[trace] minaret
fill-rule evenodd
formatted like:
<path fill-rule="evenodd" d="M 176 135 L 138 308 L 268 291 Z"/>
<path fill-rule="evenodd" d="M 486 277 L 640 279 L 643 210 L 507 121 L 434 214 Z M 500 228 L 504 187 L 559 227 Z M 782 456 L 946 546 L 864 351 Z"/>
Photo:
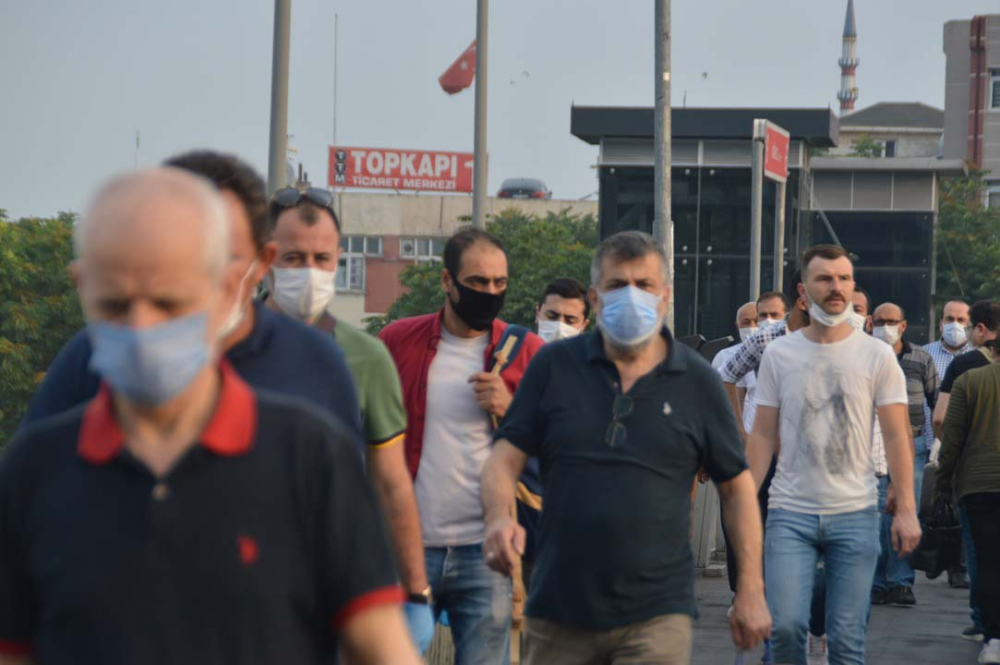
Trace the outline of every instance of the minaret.
<path fill-rule="evenodd" d="M 853 0 L 848 0 L 847 10 L 843 35 L 843 45 L 842 56 L 838 63 L 841 68 L 841 87 L 837 97 L 840 102 L 840 115 L 853 112 L 858 94 L 855 77 L 857 66 L 859 62 L 856 56 L 856 47 L 857 35 Z"/>

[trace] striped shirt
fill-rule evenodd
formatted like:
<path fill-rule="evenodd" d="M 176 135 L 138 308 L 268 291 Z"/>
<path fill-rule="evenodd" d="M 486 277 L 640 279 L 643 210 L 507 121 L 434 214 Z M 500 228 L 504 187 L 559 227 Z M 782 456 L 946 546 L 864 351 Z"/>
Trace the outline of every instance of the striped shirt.
<path fill-rule="evenodd" d="M 786 335 L 787 331 L 786 321 L 782 320 L 768 327 L 760 329 L 739 346 L 739 350 L 734 353 L 718 370 L 723 381 L 732 384 L 736 384 L 750 373 L 758 370 L 765 349 L 770 342 Z"/>
<path fill-rule="evenodd" d="M 952 351 L 946 347 L 943 341 L 939 340 L 926 345 L 922 348 L 932 357 L 937 371 L 939 380 L 943 380 L 947 370 L 954 358 L 975 348 L 970 342 L 957 351 Z M 924 432 L 929 435 L 932 431 L 932 412 L 930 408 L 925 406 L 925 417 Z"/>
<path fill-rule="evenodd" d="M 902 352 L 898 357 L 899 363 L 903 371 L 906 381 L 910 423 L 915 435 L 921 435 L 925 426 L 925 408 L 933 408 L 937 400 L 940 383 L 940 379 L 934 360 L 930 354 L 922 348 L 902 340 Z"/>

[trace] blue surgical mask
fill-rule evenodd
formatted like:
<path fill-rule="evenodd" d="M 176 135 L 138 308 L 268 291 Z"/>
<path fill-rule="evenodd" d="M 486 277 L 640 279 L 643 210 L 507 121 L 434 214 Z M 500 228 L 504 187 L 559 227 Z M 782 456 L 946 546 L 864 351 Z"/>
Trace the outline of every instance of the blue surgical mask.
<path fill-rule="evenodd" d="M 148 405 L 160 405 L 175 397 L 188 387 L 201 370 L 210 362 L 212 354 L 207 341 L 207 313 L 201 312 L 145 328 L 137 328 L 104 322 L 92 322 L 86 327 L 94 350 L 89 364 L 90 369 L 102 376 L 116 393 L 120 393 L 132 402 Z"/>
<path fill-rule="evenodd" d="M 661 297 L 630 285 L 625 287 L 601 293 L 602 310 L 597 322 L 603 333 L 613 342 L 621 346 L 630 347 L 639 346 L 658 332 L 662 326 L 662 318 L 658 310 Z"/>

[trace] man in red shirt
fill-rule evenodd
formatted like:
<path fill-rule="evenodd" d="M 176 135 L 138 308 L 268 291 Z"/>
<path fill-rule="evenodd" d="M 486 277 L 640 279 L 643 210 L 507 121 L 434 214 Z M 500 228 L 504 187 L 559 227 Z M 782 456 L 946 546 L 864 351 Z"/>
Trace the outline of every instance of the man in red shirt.
<path fill-rule="evenodd" d="M 405 443 L 407 463 L 414 481 L 422 528 L 428 579 L 433 590 L 435 614 L 447 610 L 455 643 L 456 663 L 508 663 L 512 580 L 489 569 L 483 559 L 484 517 L 480 500 L 480 475 L 491 448 L 492 423 L 505 417 L 514 392 L 532 356 L 543 344 L 537 336 L 524 329 L 519 352 L 497 373 L 493 373 L 494 355 L 508 325 L 496 318 L 502 308 L 508 284 L 507 256 L 499 240 L 484 231 L 466 228 L 449 239 L 444 251 L 441 283 L 446 305 L 436 313 L 398 320 L 379 333 L 398 366 L 408 418 Z"/>

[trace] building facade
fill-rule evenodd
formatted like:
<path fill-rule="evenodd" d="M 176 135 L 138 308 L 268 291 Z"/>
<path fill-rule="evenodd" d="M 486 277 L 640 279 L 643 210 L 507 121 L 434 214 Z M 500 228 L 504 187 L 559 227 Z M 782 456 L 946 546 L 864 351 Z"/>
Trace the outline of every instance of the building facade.
<path fill-rule="evenodd" d="M 786 281 L 798 267 L 798 257 L 807 246 L 823 242 L 839 243 L 857 255 L 856 277 L 877 302 L 896 301 L 907 310 L 911 340 L 926 340 L 932 325 L 931 299 L 934 281 L 933 239 L 937 205 L 937 185 L 940 174 L 961 172 L 961 161 L 919 157 L 876 158 L 814 157 L 838 145 L 839 121 L 828 109 L 687 109 L 672 110 L 672 214 L 674 221 L 675 274 L 674 278 L 675 326 L 678 336 L 699 334 L 709 339 L 735 334 L 732 316 L 749 297 L 750 250 L 751 138 L 754 118 L 766 118 L 791 133 L 783 263 Z M 573 107 L 572 134 L 599 147 L 600 225 L 602 237 L 624 229 L 652 230 L 653 211 L 653 112 L 647 108 Z M 766 182 L 764 191 L 761 290 L 784 287 L 771 283 L 776 185 Z"/>
<path fill-rule="evenodd" d="M 852 156 L 862 141 L 869 140 L 874 143 L 879 152 L 875 156 L 888 158 L 911 157 L 933 158 L 942 154 L 942 144 L 944 129 L 944 111 L 921 103 L 903 103 L 881 102 L 840 118 L 840 133 L 837 147 L 830 149 L 827 154 L 833 156 Z"/>
<path fill-rule="evenodd" d="M 986 201 L 992 206 L 1000 206 L 1000 14 L 947 22 L 944 26 L 943 45 L 946 58 L 945 123 L 943 153 L 946 158 L 965 160 L 972 167 L 990 172 L 986 176 Z"/>
<path fill-rule="evenodd" d="M 352 324 L 362 326 L 365 318 L 385 313 L 389 307 L 403 292 L 398 276 L 404 268 L 419 262 L 440 260 L 446 240 L 459 228 L 470 223 L 472 200 L 470 196 L 344 192 L 336 195 L 335 203 L 342 226 L 342 252 L 337 273 L 337 295 L 331 307 L 338 317 Z M 511 207 L 536 216 L 565 211 L 580 215 L 597 215 L 597 202 L 581 201 L 488 198 L 486 214 L 493 215 Z"/>

